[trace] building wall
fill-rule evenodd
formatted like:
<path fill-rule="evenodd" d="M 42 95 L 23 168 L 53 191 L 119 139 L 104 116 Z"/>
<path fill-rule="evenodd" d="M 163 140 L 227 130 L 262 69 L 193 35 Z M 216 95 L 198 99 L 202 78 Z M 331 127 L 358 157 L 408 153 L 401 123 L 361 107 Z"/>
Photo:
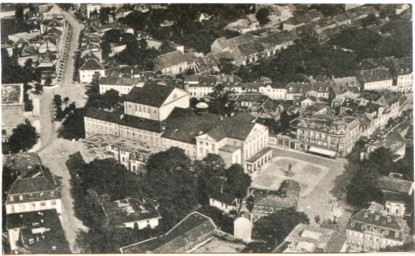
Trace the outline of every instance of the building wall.
<path fill-rule="evenodd" d="M 236 218 L 234 222 L 234 236 L 237 238 L 241 239 L 245 242 L 251 242 L 252 231 L 253 225 L 251 221 L 245 217 L 241 217 L 243 216 Z"/>
<path fill-rule="evenodd" d="M 174 75 L 184 72 L 188 66 L 188 64 L 187 62 L 183 62 L 163 69 L 161 71 L 163 74 Z"/>
<path fill-rule="evenodd" d="M 189 108 L 190 100 L 189 94 L 185 91 L 175 88 L 172 92 L 161 107 L 160 109 L 159 116 L 159 120 L 162 121 L 166 119 L 174 109 L 175 107 L 184 108 Z"/>
<path fill-rule="evenodd" d="M 363 89 L 366 90 L 387 90 L 392 89 L 393 80 L 391 79 L 387 80 L 378 81 L 370 82 L 365 82 L 363 85 Z"/>
<path fill-rule="evenodd" d="M 209 205 L 213 207 L 217 208 L 222 211 L 226 213 L 228 213 L 233 210 L 237 211 L 237 207 L 234 205 L 229 205 L 220 201 L 216 200 L 212 198 L 210 198 L 209 201 Z"/>
<path fill-rule="evenodd" d="M 98 72 L 100 76 L 101 77 L 105 76 L 105 70 L 79 70 L 79 75 L 81 84 L 82 83 L 91 83 L 96 72 Z"/>
<path fill-rule="evenodd" d="M 189 93 L 190 97 L 193 97 L 198 99 L 202 97 L 205 97 L 214 92 L 214 87 L 212 86 L 205 86 L 207 87 L 201 86 L 189 86 L 188 84 L 187 88 L 186 88 Z"/>
<path fill-rule="evenodd" d="M 398 246 L 404 243 L 401 241 L 385 238 L 384 235 L 378 233 L 374 233 L 363 231 L 365 232 L 360 232 L 348 229 L 346 231 L 347 242 L 350 248 L 354 250 L 363 251 L 368 252 L 379 251 L 380 248 L 384 248 L 388 246 Z M 396 232 L 394 231 L 388 231 L 391 232 Z"/>
<path fill-rule="evenodd" d="M 184 150 L 187 156 L 193 160 L 197 159 L 196 158 L 196 145 L 194 144 L 187 143 L 167 138 L 162 138 L 162 144 L 164 149 L 166 150 L 172 147 L 178 147 Z"/>
<path fill-rule="evenodd" d="M 274 88 L 270 85 L 267 85 L 267 86 L 259 88 L 259 92 L 267 96 L 272 99 L 279 100 L 277 99 L 286 100 L 287 98 L 287 89 L 285 88 Z"/>
<path fill-rule="evenodd" d="M 123 138 L 130 139 L 138 141 L 152 145 L 158 147 L 162 147 L 162 144 L 161 133 L 154 132 L 126 126 L 120 124 L 119 129 L 119 136 Z"/>
<path fill-rule="evenodd" d="M 61 199 L 52 199 L 54 200 L 49 200 L 37 201 L 20 203 L 10 204 L 6 204 L 6 213 L 8 214 L 26 212 L 30 212 L 43 210 L 56 209 L 57 213 L 61 215 Z"/>
<path fill-rule="evenodd" d="M 139 230 L 146 228 L 149 226 L 153 229 L 157 227 L 159 224 L 159 218 L 152 218 L 152 219 L 136 221 L 137 222 L 130 222 L 124 223 L 124 226 L 128 228 L 132 228 L 133 229 L 137 225 Z"/>
<path fill-rule="evenodd" d="M 129 93 L 134 86 L 135 85 L 118 85 L 100 84 L 99 87 L 99 93 L 101 94 L 105 94 L 105 92 L 110 90 L 112 89 L 119 92 L 120 95 L 125 94 L 125 95 Z"/>
<path fill-rule="evenodd" d="M 250 134 L 245 141 L 242 148 L 242 159 L 241 163 L 244 167 L 245 161 L 267 146 L 268 144 L 268 129 L 266 126 L 259 124 L 255 124 L 255 125 Z"/>
<path fill-rule="evenodd" d="M 125 101 L 125 106 L 124 110 L 126 114 L 143 118 L 154 120 L 159 120 L 159 108 L 145 105 L 132 102 Z"/>
<path fill-rule="evenodd" d="M 118 124 L 88 117 L 84 117 L 85 132 L 85 136 L 88 137 L 95 134 L 109 134 L 117 136 L 119 136 L 119 131 L 120 129 Z"/>
<path fill-rule="evenodd" d="M 408 92 L 412 91 L 413 80 L 413 76 L 411 72 L 410 74 L 404 75 L 399 75 L 397 78 L 397 86 L 396 90 L 403 92 Z"/>

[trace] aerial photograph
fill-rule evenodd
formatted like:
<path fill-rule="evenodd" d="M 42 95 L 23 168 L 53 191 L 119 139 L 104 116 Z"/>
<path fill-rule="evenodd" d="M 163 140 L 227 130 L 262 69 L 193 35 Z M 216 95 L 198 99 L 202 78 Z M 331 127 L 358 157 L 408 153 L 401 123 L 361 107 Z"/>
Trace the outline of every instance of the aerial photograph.
<path fill-rule="evenodd" d="M 2 254 L 32 254 L 245 253 L 361 253 L 415 252 L 413 106 L 413 39 L 412 4 L 231 3 L 16 3 L 0 3 L 1 29 L 2 212 Z"/>

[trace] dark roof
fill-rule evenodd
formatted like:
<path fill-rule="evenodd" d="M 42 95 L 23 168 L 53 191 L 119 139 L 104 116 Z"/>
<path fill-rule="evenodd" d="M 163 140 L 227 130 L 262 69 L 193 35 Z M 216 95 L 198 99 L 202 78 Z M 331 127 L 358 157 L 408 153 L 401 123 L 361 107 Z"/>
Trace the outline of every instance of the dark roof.
<path fill-rule="evenodd" d="M 254 42 L 249 42 L 238 46 L 238 47 L 240 51 L 243 56 L 249 55 L 257 53 L 261 53 L 264 49 L 264 48 L 259 42 L 253 41 Z"/>
<path fill-rule="evenodd" d="M 136 222 L 141 220 L 145 220 L 157 218 L 161 218 L 161 217 L 154 204 L 150 201 L 141 201 L 137 199 L 131 198 L 126 198 L 126 199 L 103 203 L 103 208 L 109 220 L 116 225 L 122 225 L 123 223 Z"/>
<path fill-rule="evenodd" d="M 89 108 L 86 113 L 85 116 L 86 117 L 110 122 L 117 123 L 119 122 L 122 114 L 122 111 L 112 111 L 112 112 L 94 108 Z"/>
<path fill-rule="evenodd" d="M 103 65 L 99 63 L 96 59 L 88 59 L 82 66 L 79 70 L 103 70 L 105 69 Z"/>
<path fill-rule="evenodd" d="M 221 122 L 220 116 L 208 113 L 204 113 L 196 114 L 193 110 L 189 109 L 175 108 L 169 116 L 165 121 L 165 126 L 166 128 L 162 136 L 162 137 L 180 141 L 193 144 L 195 143 L 195 137 L 199 135 L 201 131 L 204 133 L 213 129 L 218 126 Z"/>
<path fill-rule="evenodd" d="M 7 215 L 7 229 L 11 229 L 20 228 L 20 236 L 17 244 L 20 248 L 24 248 L 28 252 L 32 254 L 59 253 L 63 253 L 70 254 L 69 244 L 66 239 L 65 234 L 56 210 L 42 210 L 44 211 L 39 211 L 11 214 Z M 24 240 L 24 246 L 22 243 Z"/>
<path fill-rule="evenodd" d="M 154 238 L 124 247 L 120 249 L 122 253 L 143 253 L 147 252 L 162 253 L 170 253 L 185 252 L 197 245 L 201 243 L 200 238 L 206 236 L 206 234 L 208 239 L 216 228 L 216 226 L 210 218 L 198 212 L 193 212 L 187 216 L 163 236 L 156 238 Z"/>
<path fill-rule="evenodd" d="M 410 191 L 413 190 L 414 183 L 411 181 L 395 178 L 384 176 L 383 176 L 378 179 L 378 181 L 377 185 L 379 189 L 392 192 L 406 194 L 410 194 Z"/>
<path fill-rule="evenodd" d="M 389 70 L 390 69 L 382 68 L 376 68 L 378 69 L 364 70 L 359 72 L 358 77 L 359 78 L 361 82 L 365 83 L 366 82 L 370 82 L 387 80 L 391 80 L 392 78 L 391 74 Z"/>
<path fill-rule="evenodd" d="M 372 226 L 389 230 L 393 230 L 394 232 L 390 231 L 387 235 L 386 233 L 383 235 L 389 239 L 398 240 L 405 240 L 406 236 L 405 231 L 407 224 L 402 218 L 367 209 L 363 209 L 349 219 L 349 221 L 347 225 L 347 229 L 354 230 L 359 232 L 363 232 L 364 226 L 369 227 L 367 226 Z M 398 233 L 398 237 L 395 237 L 395 232 L 399 232 Z"/>
<path fill-rule="evenodd" d="M 3 166 L 7 167 L 13 170 L 15 170 L 22 171 L 33 167 L 42 164 L 42 162 L 38 154 L 34 153 L 16 153 L 18 154 L 6 155 L 4 157 L 4 162 Z"/>
<path fill-rule="evenodd" d="M 154 59 L 154 70 L 161 70 L 165 68 L 180 64 L 185 62 L 189 62 L 189 60 L 187 56 L 180 51 L 174 51 L 158 56 Z"/>
<path fill-rule="evenodd" d="M 412 57 L 403 57 L 405 58 L 395 59 L 392 61 L 393 69 L 398 75 L 402 75 L 411 74 L 413 69 L 412 64 L 413 64 Z"/>
<path fill-rule="evenodd" d="M 234 195 L 227 193 L 218 193 L 209 197 L 211 198 L 224 203 L 228 205 L 236 205 L 236 199 Z"/>
<path fill-rule="evenodd" d="M 219 141 L 226 137 L 232 138 L 244 141 L 250 133 L 255 125 L 255 118 L 245 112 L 243 112 L 235 116 L 229 117 L 224 119 L 221 125 L 218 126 L 212 130 L 207 133 L 208 135 L 217 141 Z M 235 129 L 236 126 L 239 129 Z"/>
<path fill-rule="evenodd" d="M 164 123 L 155 120 L 147 119 L 134 116 L 130 115 L 125 115 L 119 122 L 120 125 L 137 128 L 138 129 L 150 131 L 159 133 L 162 132 L 162 124 Z"/>
<path fill-rule="evenodd" d="M 147 83 L 142 87 L 135 87 L 129 92 L 127 96 L 126 101 L 137 103 L 145 105 L 157 107 L 161 107 L 166 100 L 175 88 L 176 87 L 164 85 L 151 83 Z"/>

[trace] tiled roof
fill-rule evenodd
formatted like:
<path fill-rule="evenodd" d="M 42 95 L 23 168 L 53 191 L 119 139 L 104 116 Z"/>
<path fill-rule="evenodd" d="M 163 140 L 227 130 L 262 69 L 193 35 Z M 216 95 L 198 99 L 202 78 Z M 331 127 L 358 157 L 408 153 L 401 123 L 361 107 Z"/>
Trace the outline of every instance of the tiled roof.
<path fill-rule="evenodd" d="M 122 114 L 122 111 L 112 111 L 112 112 L 94 108 L 89 108 L 85 115 L 85 117 L 106 121 L 114 123 L 116 123 L 120 121 L 120 118 Z"/>
<path fill-rule="evenodd" d="M 335 230 L 320 227 L 316 227 L 300 223 L 295 227 L 285 239 L 286 244 L 282 244 L 273 251 L 281 253 L 284 252 L 296 252 L 309 253 L 316 252 L 335 253 L 341 252 L 343 247 L 346 242 L 346 237 Z M 303 245 L 309 245 L 312 250 L 306 250 L 310 248 L 304 248 Z"/>
<path fill-rule="evenodd" d="M 142 81 L 138 78 L 119 77 L 101 77 L 99 83 L 103 85 L 115 85 L 128 86 L 132 86 L 136 85 L 139 81 Z"/>
<path fill-rule="evenodd" d="M 242 55 L 245 56 L 257 53 L 261 53 L 264 49 L 264 47 L 259 43 L 255 41 L 251 42 L 249 42 L 238 46 L 239 49 Z"/>
<path fill-rule="evenodd" d="M 413 69 L 413 65 L 412 57 L 403 57 L 405 58 L 395 59 L 392 61 L 393 69 L 398 75 L 402 75 L 411 74 Z"/>
<path fill-rule="evenodd" d="M 135 87 L 131 90 L 127 96 L 126 101 L 157 107 L 161 107 L 163 104 L 173 91 L 176 87 L 154 83 L 147 82 L 143 87 Z"/>
<path fill-rule="evenodd" d="M 96 59 L 88 59 L 82 66 L 79 70 L 103 70 L 105 69 L 103 65 L 99 63 Z"/>
<path fill-rule="evenodd" d="M 218 126 L 212 130 L 206 133 L 217 141 L 219 141 L 227 137 L 244 141 L 250 133 L 255 125 L 254 117 L 245 112 L 243 112 L 233 117 L 229 117 L 223 120 L 222 124 Z M 235 129 L 236 126 L 239 129 Z"/>
<path fill-rule="evenodd" d="M 156 238 L 154 238 L 124 247 L 120 249 L 122 253 L 143 253 L 147 252 L 160 253 L 175 253 L 179 252 L 183 253 L 191 249 L 203 241 L 199 241 L 200 237 L 206 237 L 206 239 L 210 238 L 213 232 L 216 228 L 216 226 L 210 218 L 197 212 L 193 212 L 187 216 L 163 236 Z"/>
<path fill-rule="evenodd" d="M 218 126 L 221 122 L 220 116 L 211 114 L 210 113 L 196 114 L 193 110 L 189 109 L 175 108 L 169 116 L 165 121 L 165 126 L 166 128 L 162 136 L 162 137 L 171 139 L 192 144 L 196 143 L 195 142 L 195 137 L 199 135 L 201 131 L 202 132 L 207 132 L 213 129 Z"/>
<path fill-rule="evenodd" d="M 171 52 L 157 56 L 154 60 L 154 70 L 160 70 L 176 65 L 186 62 L 189 65 L 190 61 L 188 57 L 180 51 L 173 51 Z"/>
<path fill-rule="evenodd" d="M 141 220 L 145 220 L 157 218 L 161 218 L 161 217 L 154 204 L 150 201 L 141 201 L 137 199 L 131 198 L 126 198 L 126 199 L 103 203 L 103 208 L 108 218 L 112 223 L 116 225 L 120 225 L 131 222 L 136 222 Z"/>
<path fill-rule="evenodd" d="M 360 232 L 370 229 L 370 227 L 378 229 L 378 233 L 386 230 L 390 231 L 388 233 L 384 233 L 384 237 L 389 239 L 401 241 L 406 239 L 407 235 L 406 231 L 407 227 L 407 223 L 402 218 L 391 215 L 384 213 L 367 209 L 363 209 L 349 219 L 347 226 L 347 230 L 348 229 Z"/>
<path fill-rule="evenodd" d="M 377 185 L 379 189 L 397 193 L 408 194 L 410 194 L 410 191 L 414 189 L 414 182 L 396 178 L 395 178 L 384 176 L 383 176 L 379 178 L 378 183 Z"/>
<path fill-rule="evenodd" d="M 17 244 L 19 247 L 24 249 L 31 254 L 44 254 L 49 253 L 53 254 L 62 253 L 70 254 L 69 244 L 65 238 L 65 234 L 56 210 L 42 210 L 44 211 L 39 211 L 19 213 L 11 214 L 7 215 L 7 229 L 20 229 L 20 235 Z M 22 243 L 23 240 L 24 246 Z"/>
<path fill-rule="evenodd" d="M 125 115 L 119 122 L 120 125 L 137 128 L 138 129 L 150 131 L 158 133 L 162 133 L 162 124 L 164 123 L 155 120 L 147 119 L 134 116 L 130 115 Z"/>

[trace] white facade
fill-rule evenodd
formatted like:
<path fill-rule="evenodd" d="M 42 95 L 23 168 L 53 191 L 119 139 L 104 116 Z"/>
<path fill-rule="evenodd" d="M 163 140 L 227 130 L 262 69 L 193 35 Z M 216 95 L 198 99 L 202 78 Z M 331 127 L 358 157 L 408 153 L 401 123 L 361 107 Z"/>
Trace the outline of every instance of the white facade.
<path fill-rule="evenodd" d="M 99 69 L 101 70 L 79 70 L 79 78 L 81 83 L 91 83 L 93 79 L 95 74 L 98 73 L 99 73 L 100 78 L 101 77 L 105 76 L 105 70 L 103 69 Z"/>
<path fill-rule="evenodd" d="M 209 94 L 213 93 L 214 89 L 214 86 L 193 86 L 189 85 L 188 84 L 187 89 L 191 97 L 197 98 L 197 99 L 208 96 Z"/>
<path fill-rule="evenodd" d="M 118 91 L 120 95 L 125 94 L 125 95 L 128 94 L 135 85 L 126 85 L 108 84 L 100 84 L 99 87 L 99 93 L 101 94 L 105 94 L 106 91 L 113 90 Z"/>
<path fill-rule="evenodd" d="M 259 88 L 259 92 L 267 96 L 272 99 L 277 100 L 286 100 L 287 98 L 287 89 L 285 88 L 274 88 L 270 85 L 266 85 L 268 86 L 262 86 Z"/>
<path fill-rule="evenodd" d="M 400 75 L 397 76 L 397 84 L 396 88 L 394 85 L 393 89 L 404 93 L 413 91 L 412 90 L 413 80 L 413 76 L 411 72 L 410 74 Z"/>
<path fill-rule="evenodd" d="M 132 228 L 135 228 L 137 225 L 139 230 L 149 227 L 152 229 L 156 228 L 159 224 L 159 219 L 162 217 L 158 217 L 156 218 L 140 220 L 139 221 L 123 223 L 124 227 L 130 228 L 134 229 Z"/>
<path fill-rule="evenodd" d="M 220 201 L 213 198 L 210 198 L 209 201 L 209 205 L 213 207 L 217 208 L 222 211 L 226 213 L 228 213 L 233 210 L 235 211 L 237 210 L 237 206 L 235 205 L 229 205 L 226 203 Z"/>
<path fill-rule="evenodd" d="M 39 211 L 45 210 L 56 209 L 57 213 L 61 215 L 62 208 L 61 203 L 61 199 L 52 199 L 50 200 L 35 201 L 27 202 L 18 202 L 13 204 L 13 203 L 6 204 L 6 212 L 7 214 L 18 213 L 26 212 Z"/>
<path fill-rule="evenodd" d="M 369 82 L 364 82 L 363 85 L 363 89 L 366 90 L 388 90 L 392 89 L 393 80 L 392 79 L 388 79 L 388 80 L 375 81 Z"/>
<path fill-rule="evenodd" d="M 237 218 L 236 218 L 234 222 L 234 236 L 237 238 L 241 239 L 245 242 L 250 242 L 253 240 L 251 239 L 253 226 L 252 222 L 246 217 L 242 216 Z"/>
<path fill-rule="evenodd" d="M 84 119 L 85 132 L 85 136 L 88 137 L 95 134 L 109 134 L 117 136 L 119 136 L 119 131 L 120 129 L 118 124 L 116 123 L 101 120 L 85 116 Z"/>

